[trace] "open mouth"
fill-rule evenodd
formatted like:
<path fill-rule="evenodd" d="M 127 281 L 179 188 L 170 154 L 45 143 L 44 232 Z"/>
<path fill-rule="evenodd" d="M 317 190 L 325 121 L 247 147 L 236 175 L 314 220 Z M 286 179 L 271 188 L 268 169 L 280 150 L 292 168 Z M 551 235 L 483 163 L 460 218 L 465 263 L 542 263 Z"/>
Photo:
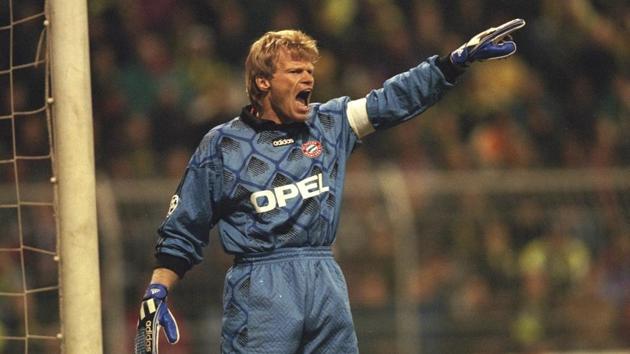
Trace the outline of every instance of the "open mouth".
<path fill-rule="evenodd" d="M 310 98 L 312 91 L 311 89 L 307 89 L 299 92 L 296 96 L 296 100 L 303 104 L 304 106 L 308 106 L 309 102 L 310 102 Z"/>

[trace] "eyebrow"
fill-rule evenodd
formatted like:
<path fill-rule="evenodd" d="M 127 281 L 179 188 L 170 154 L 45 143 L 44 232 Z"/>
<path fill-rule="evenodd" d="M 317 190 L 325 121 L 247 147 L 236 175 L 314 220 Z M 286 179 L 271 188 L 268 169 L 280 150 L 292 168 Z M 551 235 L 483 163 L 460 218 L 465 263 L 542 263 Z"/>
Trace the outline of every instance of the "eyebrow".
<path fill-rule="evenodd" d="M 288 63 L 285 68 L 288 70 L 299 69 L 314 70 L 314 66 L 312 63 L 304 64 L 298 64 Z"/>

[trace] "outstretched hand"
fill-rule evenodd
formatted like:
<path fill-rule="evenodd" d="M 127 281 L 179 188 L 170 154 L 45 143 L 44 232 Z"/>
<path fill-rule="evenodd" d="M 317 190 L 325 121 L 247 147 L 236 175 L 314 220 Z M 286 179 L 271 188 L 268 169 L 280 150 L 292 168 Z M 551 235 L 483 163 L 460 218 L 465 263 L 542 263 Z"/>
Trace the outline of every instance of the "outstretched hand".
<path fill-rule="evenodd" d="M 492 27 L 476 35 L 456 50 L 451 53 L 450 58 L 452 63 L 461 67 L 466 67 L 475 61 L 479 61 L 506 58 L 516 52 L 516 44 L 509 35 L 513 32 L 521 28 L 527 23 L 522 19 L 515 19 L 496 27 Z"/>

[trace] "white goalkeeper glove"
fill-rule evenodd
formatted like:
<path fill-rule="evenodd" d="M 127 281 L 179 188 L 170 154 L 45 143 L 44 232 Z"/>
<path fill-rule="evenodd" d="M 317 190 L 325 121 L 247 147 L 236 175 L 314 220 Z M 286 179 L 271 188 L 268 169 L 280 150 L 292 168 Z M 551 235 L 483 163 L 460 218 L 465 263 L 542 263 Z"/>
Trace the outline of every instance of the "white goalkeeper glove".
<path fill-rule="evenodd" d="M 168 342 L 173 345 L 179 341 L 179 332 L 176 320 L 168 308 L 166 303 L 166 299 L 168 292 L 166 287 L 161 284 L 150 284 L 146 291 L 140 309 L 140 313 L 137 328 L 137 332 L 135 340 L 135 354 L 158 354 L 159 334 L 160 328 L 163 328 Z"/>
<path fill-rule="evenodd" d="M 461 67 L 468 67 L 472 62 L 477 61 L 505 58 L 516 52 L 516 44 L 511 38 L 509 34 L 521 28 L 527 23 L 522 19 L 514 19 L 497 27 L 493 27 L 476 35 L 456 50 L 451 53 L 450 58 L 452 63 Z"/>

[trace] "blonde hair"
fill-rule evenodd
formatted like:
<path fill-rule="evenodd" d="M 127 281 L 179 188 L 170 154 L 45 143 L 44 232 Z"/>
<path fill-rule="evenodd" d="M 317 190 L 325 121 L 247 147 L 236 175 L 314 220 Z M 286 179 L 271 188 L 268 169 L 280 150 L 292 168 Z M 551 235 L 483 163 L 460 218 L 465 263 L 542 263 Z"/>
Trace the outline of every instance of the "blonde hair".
<path fill-rule="evenodd" d="M 316 42 L 313 38 L 298 30 L 280 30 L 267 32 L 252 44 L 245 63 L 245 77 L 246 91 L 252 104 L 256 110 L 261 111 L 261 101 L 266 93 L 260 90 L 256 83 L 256 78 L 260 77 L 271 79 L 276 69 L 276 64 L 277 58 L 281 50 L 286 49 L 294 59 L 307 60 L 314 63 L 319 59 L 319 53 Z"/>

